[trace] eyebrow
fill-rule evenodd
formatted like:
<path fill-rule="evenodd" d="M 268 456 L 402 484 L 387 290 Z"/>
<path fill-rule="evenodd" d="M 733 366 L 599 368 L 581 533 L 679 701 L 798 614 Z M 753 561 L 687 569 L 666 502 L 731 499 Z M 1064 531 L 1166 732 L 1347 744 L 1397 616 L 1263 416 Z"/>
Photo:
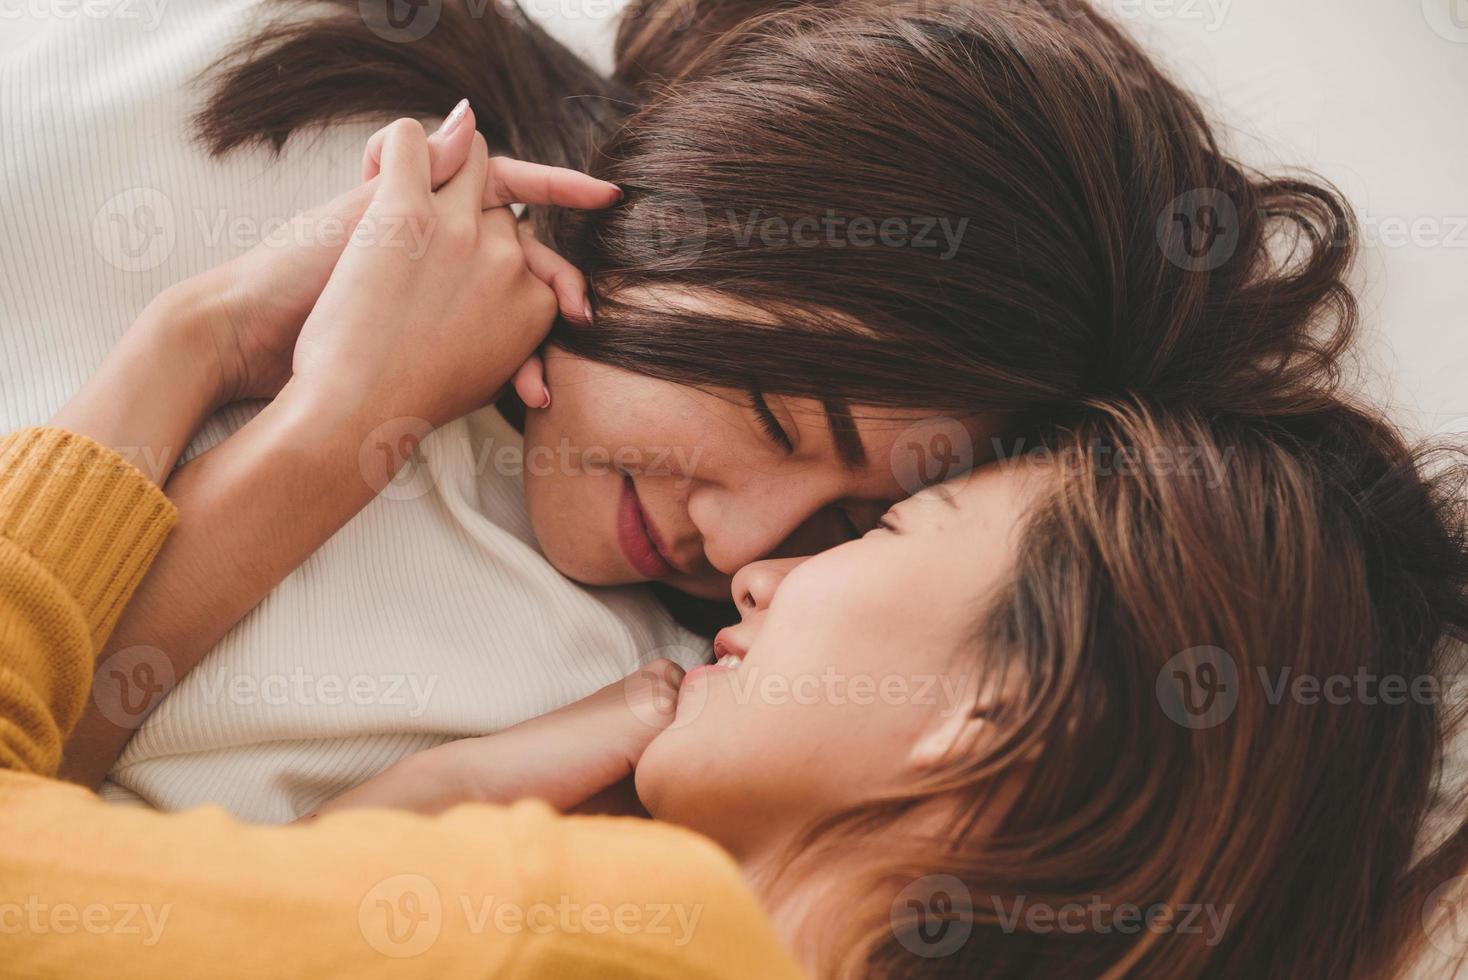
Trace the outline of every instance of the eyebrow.
<path fill-rule="evenodd" d="M 857 470 L 865 469 L 868 463 L 867 456 L 848 403 L 844 400 L 827 398 L 822 400 L 826 423 L 832 435 L 838 457 L 846 468 Z"/>

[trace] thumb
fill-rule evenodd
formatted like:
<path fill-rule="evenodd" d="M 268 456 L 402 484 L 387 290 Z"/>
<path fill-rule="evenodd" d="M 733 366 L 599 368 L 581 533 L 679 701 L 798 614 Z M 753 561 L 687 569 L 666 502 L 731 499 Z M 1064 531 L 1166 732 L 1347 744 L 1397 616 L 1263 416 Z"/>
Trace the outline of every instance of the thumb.
<path fill-rule="evenodd" d="M 515 373 L 512 379 L 512 385 L 516 393 L 527 408 L 545 409 L 550 406 L 551 397 L 544 375 L 544 364 L 539 354 L 533 354 Z"/>

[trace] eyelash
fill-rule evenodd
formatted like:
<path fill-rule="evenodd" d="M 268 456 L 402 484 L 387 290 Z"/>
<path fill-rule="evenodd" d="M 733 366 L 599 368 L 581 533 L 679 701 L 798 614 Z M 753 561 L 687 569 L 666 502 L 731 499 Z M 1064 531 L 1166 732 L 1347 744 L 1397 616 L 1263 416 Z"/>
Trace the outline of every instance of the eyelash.
<path fill-rule="evenodd" d="M 757 420 L 767 435 L 787 453 L 793 451 L 793 444 L 768 406 L 763 396 L 758 392 L 751 392 L 751 404 Z"/>
<path fill-rule="evenodd" d="M 767 435 L 787 453 L 793 451 L 793 444 L 768 406 L 762 394 L 758 392 L 750 392 L 751 406 L 758 422 Z M 851 540 L 859 539 L 864 535 L 844 508 L 836 508 L 836 512 L 845 526 Z M 890 528 L 884 516 L 879 526 Z"/>

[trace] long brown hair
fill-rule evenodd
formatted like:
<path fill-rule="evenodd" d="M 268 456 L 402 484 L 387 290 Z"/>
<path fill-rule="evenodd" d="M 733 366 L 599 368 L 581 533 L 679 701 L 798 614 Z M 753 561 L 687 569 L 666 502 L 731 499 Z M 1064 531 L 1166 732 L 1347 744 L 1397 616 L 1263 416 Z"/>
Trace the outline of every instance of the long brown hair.
<path fill-rule="evenodd" d="M 880 885 L 944 869 L 976 895 L 1024 896 L 1053 905 L 1086 894 L 1128 903 L 1211 903 L 1236 909 L 1224 938 L 1213 947 L 1155 934 L 1005 935 L 975 907 L 971 941 L 947 958 L 923 958 L 902 941 L 910 920 L 837 922 L 828 963 L 846 975 L 1377 976 L 1405 949 L 1424 885 L 1462 865 L 1464 832 L 1415 866 L 1411 863 L 1447 721 L 1438 706 L 1260 706 L 1254 685 L 1223 724 L 1194 731 L 1168 719 L 1153 684 L 1170 657 L 1198 646 L 1223 650 L 1244 679 L 1259 665 L 1331 674 L 1365 668 L 1416 676 L 1440 672 L 1445 640 L 1464 627 L 1461 521 L 1388 424 L 1342 400 L 1336 389 L 1356 319 L 1346 281 L 1356 235 L 1349 209 L 1335 191 L 1312 177 L 1253 174 L 1220 149 L 1201 109 L 1119 29 L 1080 0 L 650 0 L 634 4 L 618 30 L 614 76 L 599 77 L 506 3 L 425 5 L 438 20 L 421 36 L 358 0 L 280 0 L 282 15 L 222 61 L 198 127 L 215 153 L 256 141 L 279 147 L 299 128 L 357 114 L 435 114 L 468 95 L 490 142 L 524 158 L 586 169 L 625 188 L 625 202 L 603 213 L 534 215 L 542 234 L 589 275 L 596 325 L 557 323 L 552 339 L 573 353 L 674 382 L 817 397 L 828 404 L 890 405 L 1047 420 L 1034 433 L 1049 447 L 1189 447 L 1228 460 L 1223 488 L 1207 494 L 1173 476 L 1102 473 L 1088 454 L 1035 516 L 1011 589 L 986 617 L 982 647 L 1008 651 L 1033 685 L 1014 705 L 1012 739 L 913 790 L 816 829 L 791 872 L 852 843 L 922 796 L 963 800 L 971 819 L 1006 768 L 1038 751 L 1042 760 L 995 838 L 959 822 L 943 840 L 881 841 L 880 860 L 859 871 Z M 854 242 L 850 229 L 894 220 L 963 229 L 954 249 Z M 740 300 L 700 313 L 639 299 L 662 286 Z M 799 242 L 788 231 L 814 218 L 846 231 Z"/>
<path fill-rule="evenodd" d="M 1334 362 L 1353 312 L 1341 275 L 1349 263 L 1353 231 L 1339 195 L 1314 182 L 1253 176 L 1220 152 L 1200 110 L 1119 30 L 1081 3 L 935 3 L 931 0 L 640 3 L 618 33 L 619 77 L 604 81 L 502 3 L 476 15 L 461 2 L 444 2 L 435 29 L 415 41 L 395 41 L 352 0 L 333 0 L 319 16 L 268 26 L 226 62 L 200 121 L 201 136 L 216 153 L 256 140 L 279 145 L 304 125 L 366 112 L 433 114 L 469 95 L 491 141 L 529 159 L 580 166 L 628 191 L 623 205 L 598 213 L 546 215 L 547 236 L 591 278 L 596 327 L 559 323 L 553 339 L 576 354 L 675 382 L 966 413 L 1013 412 L 1138 389 L 1199 404 L 1273 409 L 1309 395 L 1297 381 Z M 783 230 L 814 219 L 835 225 L 907 219 L 912 239 L 932 237 L 931 221 L 964 231 L 953 253 L 920 244 L 853 246 L 848 238 L 750 233 L 772 219 Z M 752 320 L 632 301 L 633 288 L 662 286 L 725 295 L 762 311 Z"/>
<path fill-rule="evenodd" d="M 1103 403 L 1016 440 L 1002 466 L 1040 459 L 1046 488 L 1024 520 L 1017 566 L 990 606 L 978 611 L 973 667 L 1014 695 L 989 715 L 999 733 L 895 796 L 866 803 L 814 827 L 792 847 L 774 886 L 839 868 L 853 895 L 905 887 L 917 900 L 857 921 L 836 907 L 807 927 L 834 976 L 1386 978 L 1425 949 L 1434 892 L 1461 873 L 1468 847 L 1462 799 L 1438 785 L 1443 746 L 1460 727 L 1468 578 L 1461 451 L 1412 452 L 1378 415 L 1345 402 L 1274 417 L 1157 407 L 1134 397 Z M 936 800 L 948 802 L 952 820 L 928 833 L 914 832 L 902 817 Z M 945 949 L 933 918 L 943 910 L 969 933 L 960 947 Z M 1014 772 L 1021 788 L 993 830 L 997 791 Z M 921 886 L 941 873 L 963 883 L 943 889 L 944 908 Z M 1434 802 L 1446 824 L 1425 833 Z"/>

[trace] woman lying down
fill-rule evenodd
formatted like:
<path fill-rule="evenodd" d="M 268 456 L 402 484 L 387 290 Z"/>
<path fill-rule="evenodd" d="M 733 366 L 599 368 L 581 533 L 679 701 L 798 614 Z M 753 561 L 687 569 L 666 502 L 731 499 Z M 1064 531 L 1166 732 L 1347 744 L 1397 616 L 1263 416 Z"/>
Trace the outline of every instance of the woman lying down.
<path fill-rule="evenodd" d="M 114 445 L 180 446 L 197 419 L 230 398 L 276 396 L 259 417 L 168 481 L 183 520 L 103 649 L 89 712 L 66 747 L 68 773 L 95 783 L 128 735 L 126 684 L 157 655 L 182 682 L 215 642 L 383 487 L 364 478 L 364 450 L 390 476 L 429 427 L 429 459 L 461 453 L 477 425 L 503 435 L 522 408 L 524 448 L 595 445 L 669 451 L 571 474 L 526 469 L 525 518 L 542 564 L 520 579 L 619 585 L 656 580 L 698 597 L 732 593 L 743 624 L 721 635 L 722 663 L 683 674 L 670 665 L 522 725 L 468 740 L 357 729 L 313 748 L 323 760 L 288 815 L 322 814 L 304 829 L 221 829 L 192 856 L 216 864 L 238 834 L 254 860 L 311 860 L 296 840 L 353 842 L 359 804 L 425 811 L 538 796 L 565 810 L 587 805 L 628 776 L 652 817 L 702 833 L 734 857 L 790 952 L 821 976 L 919 973 L 1368 976 L 1407 952 L 1426 896 L 1458 870 L 1465 833 L 1423 834 L 1447 720 L 1438 701 L 1327 703 L 1291 694 L 1294 677 L 1445 675 L 1440 645 L 1465 625 L 1459 519 L 1386 422 L 1339 399 L 1330 383 L 1350 340 L 1349 211 L 1328 188 L 1248 175 L 1219 152 L 1195 105 L 1108 23 L 1080 5 L 700 4 L 696 31 L 653 17 L 623 26 L 619 78 L 608 84 L 567 64 L 547 82 L 606 97 L 524 105 L 495 72 L 545 70 L 549 42 L 509 21 L 443 9 L 452 27 L 396 48 L 350 10 L 273 31 L 229 66 L 202 125 L 218 150 L 382 104 L 378 79 L 323 96 L 309 85 L 348 75 L 280 72 L 280 62 L 418 54 L 396 79 L 394 108 L 429 111 L 445 85 L 475 95 L 431 138 L 400 122 L 372 141 L 363 185 L 316 213 L 352 225 L 386 215 L 437 227 L 420 256 L 375 240 L 262 249 L 164 294 L 57 424 Z M 780 235 L 803 216 L 872 216 L 969 220 L 957 248 L 856 247 L 854 227 L 806 248 Z M 1199 187 L 1227 196 L 1241 217 L 1223 262 L 1191 261 L 1178 224 L 1153 219 Z M 918 496 L 901 460 L 953 463 L 959 435 L 1001 457 Z M 479 126 L 538 159 L 569 162 L 586 131 L 601 135 L 590 178 L 487 156 Z M 467 832 L 455 854 L 473 853 L 473 807 L 429 823 L 394 817 L 378 841 Z M 77 821 L 123 821 L 149 841 L 218 816 L 88 812 Z M 208 735 L 260 747 L 234 778 L 254 792 L 279 777 L 266 737 L 230 729 Z M 152 392 L 140 433 L 113 430 L 119 388 Z M 539 240 L 505 211 L 510 202 L 558 206 Z M 371 771 L 340 763 L 356 740 L 393 740 Z M 511 380 L 519 401 L 502 415 L 480 408 Z M 1282 233 L 1298 235 L 1287 263 L 1266 247 Z M 175 715 L 207 720 L 210 703 L 182 700 Z M 912 438 L 936 417 L 948 441 Z M 629 826 L 544 818 L 566 828 Z M 650 95 L 629 120 L 609 115 Z"/>

